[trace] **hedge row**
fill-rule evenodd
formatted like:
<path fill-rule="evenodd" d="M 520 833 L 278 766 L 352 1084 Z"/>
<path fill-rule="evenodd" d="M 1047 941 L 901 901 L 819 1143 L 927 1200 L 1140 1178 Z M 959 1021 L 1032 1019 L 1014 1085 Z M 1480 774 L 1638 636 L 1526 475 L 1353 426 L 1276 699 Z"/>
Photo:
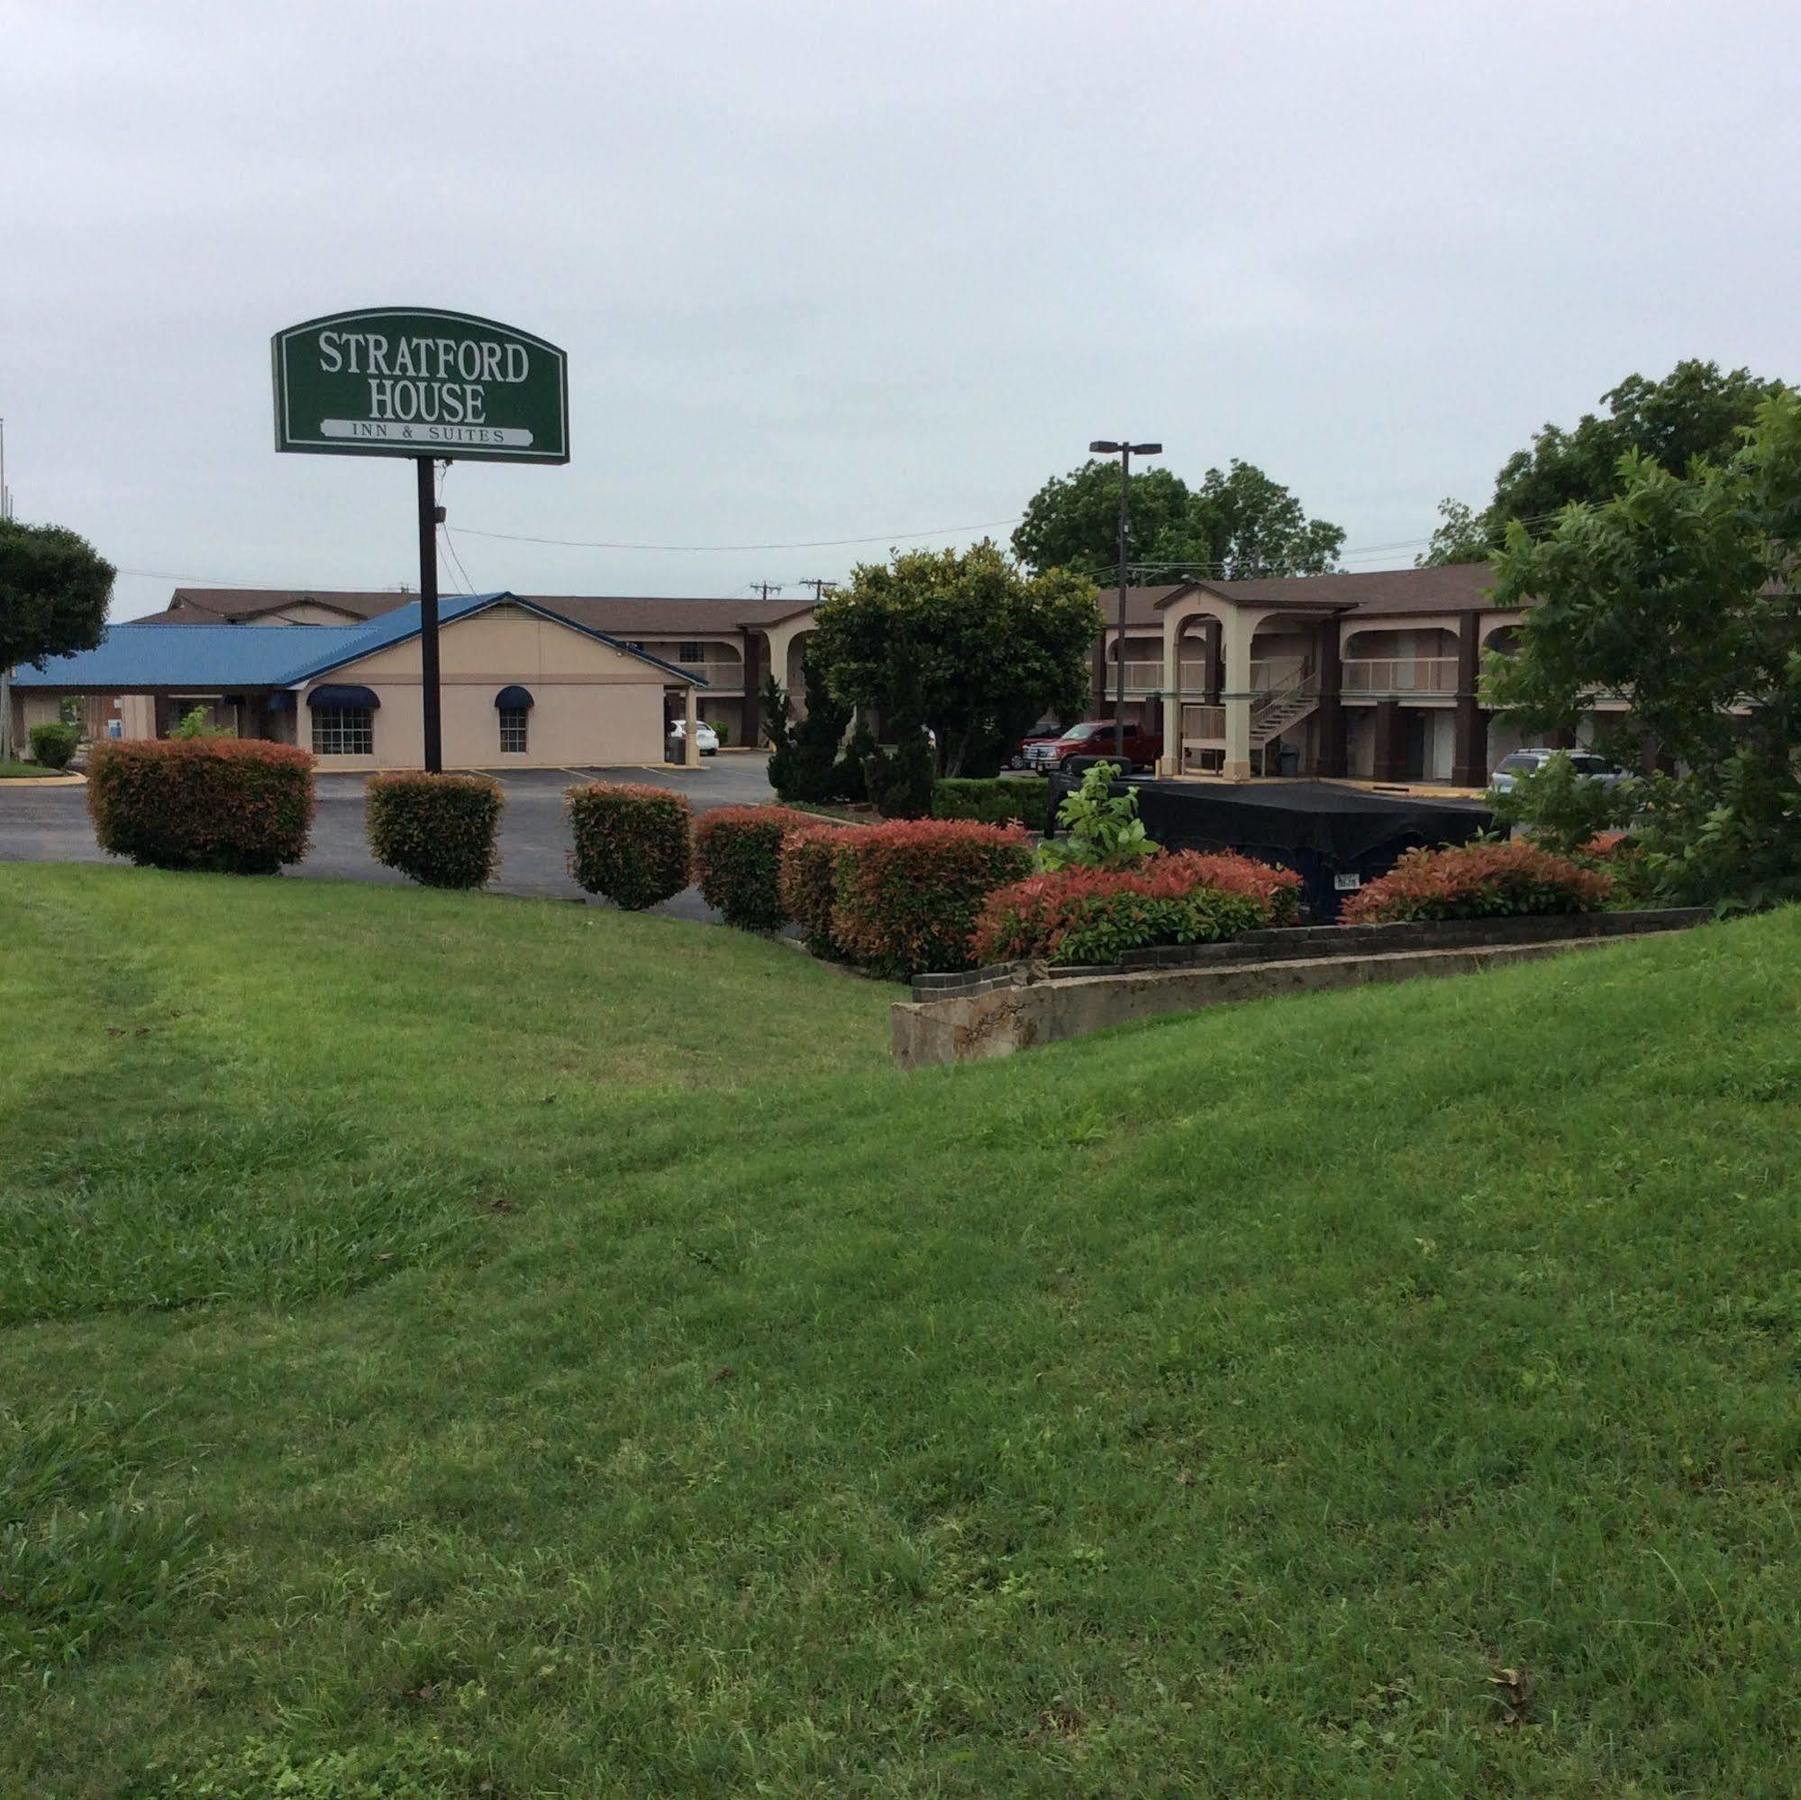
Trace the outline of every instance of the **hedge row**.
<path fill-rule="evenodd" d="M 1042 780 L 943 778 L 933 783 L 931 811 L 935 819 L 970 819 L 993 824 L 1020 823 L 1033 832 L 1043 833 L 1049 814 L 1052 784 Z"/>
<path fill-rule="evenodd" d="M 90 758 L 87 804 L 100 848 L 144 866 L 249 874 L 270 873 L 305 856 L 315 807 L 312 755 L 296 747 L 251 740 L 219 739 L 98 741 Z"/>
<path fill-rule="evenodd" d="M 1249 929 L 1292 922 L 1298 912 L 1299 876 L 1240 855 L 1185 852 L 1154 857 L 1135 869 L 1111 871 L 1080 866 L 1034 875 L 990 895 L 974 933 L 973 952 L 977 961 L 1043 960 L 1064 965 L 1106 964 L 1134 949 L 1221 941 Z"/>
<path fill-rule="evenodd" d="M 723 807 L 701 815 L 693 829 L 692 877 L 706 902 L 720 911 L 727 924 L 750 930 L 771 931 L 779 929 L 790 917 L 780 891 L 782 844 L 787 833 L 819 823 L 812 815 L 774 805 Z"/>
<path fill-rule="evenodd" d="M 979 912 L 993 890 L 1025 877 L 1032 868 L 1032 849 L 1022 830 L 963 821 L 896 821 L 850 833 L 841 842 L 834 871 L 833 941 L 842 951 L 877 974 L 904 980 L 921 971 L 949 971 L 973 966 L 972 939 Z"/>
<path fill-rule="evenodd" d="M 401 772 L 372 775 L 366 783 L 365 827 L 370 848 L 376 860 L 426 885 L 454 889 L 475 888 L 487 883 L 498 866 L 497 834 L 504 802 L 500 783 L 486 775 Z"/>
<path fill-rule="evenodd" d="M 1612 876 L 1535 847 L 1517 839 L 1506 843 L 1477 843 L 1436 850 L 1416 849 L 1405 854 L 1390 872 L 1361 889 L 1341 910 L 1341 923 L 1353 924 L 1574 913 L 1600 910 L 1613 890 Z"/>
<path fill-rule="evenodd" d="M 641 910 L 676 895 L 689 884 L 692 810 L 686 798 L 671 790 L 646 784 L 613 784 L 596 782 L 568 789 L 566 799 L 575 843 L 568 863 L 571 875 L 586 891 L 603 895 L 626 910 Z"/>

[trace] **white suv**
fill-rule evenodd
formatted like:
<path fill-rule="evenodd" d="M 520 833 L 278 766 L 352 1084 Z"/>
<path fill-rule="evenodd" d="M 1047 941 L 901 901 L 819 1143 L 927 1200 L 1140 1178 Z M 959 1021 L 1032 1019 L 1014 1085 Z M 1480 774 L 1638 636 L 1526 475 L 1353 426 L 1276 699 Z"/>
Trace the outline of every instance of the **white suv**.
<path fill-rule="evenodd" d="M 1594 752 L 1577 749 L 1564 751 L 1540 747 L 1517 750 L 1503 759 L 1492 774 L 1489 786 L 1491 791 L 1502 793 L 1511 791 L 1519 775 L 1538 772 L 1554 755 L 1567 755 L 1578 775 L 1597 780 L 1610 787 L 1630 778 L 1625 772 Z"/>

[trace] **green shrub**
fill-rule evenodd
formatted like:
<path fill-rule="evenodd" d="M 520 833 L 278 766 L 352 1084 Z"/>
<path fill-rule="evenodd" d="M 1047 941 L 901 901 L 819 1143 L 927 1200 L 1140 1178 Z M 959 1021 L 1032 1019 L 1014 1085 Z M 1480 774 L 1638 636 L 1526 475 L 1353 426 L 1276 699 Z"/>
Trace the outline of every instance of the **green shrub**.
<path fill-rule="evenodd" d="M 1629 825 L 1638 806 L 1645 784 L 1631 779 L 1611 784 L 1578 771 L 1569 753 L 1561 751 L 1549 757 L 1540 768 L 1519 772 L 1511 790 L 1492 793 L 1488 802 L 1496 820 L 1504 826 L 1519 826 L 1538 847 L 1555 855 L 1573 856 L 1583 852 L 1596 838 Z"/>
<path fill-rule="evenodd" d="M 1503 843 L 1479 842 L 1432 851 L 1417 849 L 1407 852 L 1390 872 L 1362 888 L 1342 909 L 1340 923 L 1356 924 L 1590 912 L 1601 909 L 1612 892 L 1611 876 L 1554 855 L 1525 841 Z"/>
<path fill-rule="evenodd" d="M 761 932 L 779 929 L 789 918 L 780 894 L 782 843 L 788 832 L 811 823 L 809 815 L 774 806 L 742 806 L 717 809 L 701 814 L 693 828 L 692 875 L 707 903 L 719 909 L 727 924 Z"/>
<path fill-rule="evenodd" d="M 146 866 L 250 874 L 272 873 L 306 855 L 315 805 L 312 755 L 299 747 L 235 738 L 96 742 L 90 760 L 87 802 L 100 848 Z"/>
<path fill-rule="evenodd" d="M 1035 779 L 1012 780 L 997 778 L 984 779 L 944 778 L 933 783 L 931 815 L 940 819 L 970 819 L 998 825 L 1017 821 L 1033 832 L 1042 832 L 1049 814 L 1050 783 Z"/>
<path fill-rule="evenodd" d="M 486 775 L 407 772 L 371 775 L 366 784 L 366 833 L 374 859 L 425 885 L 453 889 L 477 888 L 490 880 L 498 865 L 497 833 L 504 802 L 500 783 Z"/>
<path fill-rule="evenodd" d="M 923 728 L 904 731 L 894 748 L 874 748 L 864 759 L 867 797 L 884 819 L 907 820 L 924 818 L 931 812 L 937 759 Z"/>
<path fill-rule="evenodd" d="M 195 706 L 182 716 L 179 722 L 168 734 L 171 739 L 181 741 L 235 737 L 236 733 L 230 727 L 210 724 L 205 707 Z"/>
<path fill-rule="evenodd" d="M 66 723 L 54 722 L 35 725 L 30 729 L 29 738 L 32 760 L 50 770 L 61 770 L 67 767 L 79 746 L 80 734 L 78 727 Z"/>
<path fill-rule="evenodd" d="M 840 746 L 851 709 L 833 697 L 811 660 L 803 656 L 805 715 L 798 723 L 788 724 L 789 707 L 786 695 L 771 681 L 773 693 L 765 692 L 764 709 L 774 748 L 768 765 L 767 780 L 781 799 L 790 802 L 828 803 L 840 798 Z"/>
<path fill-rule="evenodd" d="M 840 953 L 831 929 L 836 897 L 836 865 L 845 840 L 860 828 L 832 826 L 813 821 L 785 832 L 780 849 L 779 896 L 785 916 L 799 925 L 806 946 L 815 956 L 828 957 Z"/>
<path fill-rule="evenodd" d="M 1026 876 L 1032 868 L 1031 848 L 1021 830 L 964 821 L 921 821 L 893 822 L 854 831 L 842 839 L 836 860 L 832 938 L 844 951 L 879 974 L 905 979 L 919 972 L 956 970 L 972 966 L 971 937 L 977 918 L 990 892 Z"/>
<path fill-rule="evenodd" d="M 641 910 L 680 893 L 689 884 L 691 809 L 685 797 L 669 790 L 646 784 L 596 782 L 569 789 L 566 798 L 574 840 L 569 866 L 572 876 L 584 890 L 605 896 L 625 910 Z"/>
<path fill-rule="evenodd" d="M 1114 796 L 1110 788 L 1118 773 L 1117 765 L 1102 761 L 1092 765 L 1084 772 L 1080 788 L 1063 799 L 1057 817 L 1067 836 L 1041 843 L 1038 852 L 1039 865 L 1050 870 L 1078 867 L 1118 870 L 1134 867 L 1159 852 L 1159 843 L 1149 838 L 1138 815 L 1138 795 L 1133 788 Z"/>

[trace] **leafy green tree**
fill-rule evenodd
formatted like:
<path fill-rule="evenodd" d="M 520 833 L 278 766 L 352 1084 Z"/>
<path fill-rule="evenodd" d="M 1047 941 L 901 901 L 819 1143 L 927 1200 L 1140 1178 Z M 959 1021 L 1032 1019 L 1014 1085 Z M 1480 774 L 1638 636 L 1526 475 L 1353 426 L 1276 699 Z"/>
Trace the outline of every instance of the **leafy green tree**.
<path fill-rule="evenodd" d="M 1327 521 L 1309 519 L 1295 495 L 1253 465 L 1234 459 L 1227 470 L 1210 469 L 1195 489 L 1167 469 L 1146 470 L 1129 477 L 1128 548 L 1133 563 L 1186 565 L 1185 569 L 1145 568 L 1135 578 L 1154 584 L 1179 578 L 1184 572 L 1220 579 L 1329 572 L 1345 540 L 1343 529 Z M 1071 568 L 1111 587 L 1117 580 L 1119 480 L 1117 463 L 1096 459 L 1046 483 L 1030 501 L 1011 541 L 1016 554 L 1033 569 Z"/>
<path fill-rule="evenodd" d="M 1116 585 L 1118 563 L 1119 468 L 1116 462 L 1091 459 L 1065 476 L 1051 477 L 1030 500 L 1010 542 L 1016 556 L 1029 568 L 1039 571 L 1061 568 L 1079 572 L 1099 584 Z M 1187 484 L 1166 468 L 1151 468 L 1129 476 L 1129 547 L 1133 560 L 1146 560 L 1170 528 L 1179 524 L 1186 515 L 1191 497 Z"/>
<path fill-rule="evenodd" d="M 1729 461 L 1698 461 L 1678 475 L 1637 449 L 1620 458 L 1616 498 L 1570 506 L 1541 538 L 1516 521 L 1497 560 L 1496 606 L 1529 607 L 1513 655 L 1491 658 L 1484 678 L 1488 702 L 1533 730 L 1573 727 L 1598 691 L 1625 694 L 1632 707 L 1610 738 L 1615 753 L 1673 758 L 1682 773 L 1652 779 L 1636 829 L 1657 889 L 1671 898 L 1741 905 L 1801 894 L 1801 602 L 1793 581 L 1801 559 L 1801 395 L 1780 389 L 1759 404 L 1753 431 Z"/>
<path fill-rule="evenodd" d="M 1090 656 L 1101 622 L 1092 581 L 1064 568 L 1028 576 L 991 541 L 968 549 L 897 553 L 890 563 L 858 565 L 849 582 L 822 602 L 809 649 L 833 695 L 843 704 L 879 710 L 885 735 L 899 744 L 926 726 L 935 734 L 945 775 L 995 774 L 1003 747 L 1017 740 L 1040 716 L 1079 713 L 1088 690 Z"/>
<path fill-rule="evenodd" d="M 49 657 L 94 648 L 103 637 L 115 571 L 82 537 L 66 528 L 0 519 L 0 696 L 4 696 L 6 673 L 21 663 L 41 668 Z M 9 700 L 0 705 L 0 756 L 11 750 L 11 708 Z"/>
<path fill-rule="evenodd" d="M 1753 376 L 1746 367 L 1724 373 L 1715 362 L 1681 361 L 1662 381 L 1631 374 L 1601 397 L 1606 412 L 1584 414 L 1572 429 L 1546 423 L 1527 448 L 1516 452 L 1500 469 L 1491 503 L 1478 513 L 1452 500 L 1441 504 L 1443 519 L 1421 564 L 1483 561 L 1502 545 L 1510 520 L 1521 520 L 1535 537 L 1549 533 L 1561 508 L 1575 502 L 1602 503 L 1622 492 L 1622 458 L 1634 452 L 1673 474 L 1683 475 L 1697 457 L 1723 463 L 1736 452 L 1762 401 L 1782 389 L 1782 382 Z"/>

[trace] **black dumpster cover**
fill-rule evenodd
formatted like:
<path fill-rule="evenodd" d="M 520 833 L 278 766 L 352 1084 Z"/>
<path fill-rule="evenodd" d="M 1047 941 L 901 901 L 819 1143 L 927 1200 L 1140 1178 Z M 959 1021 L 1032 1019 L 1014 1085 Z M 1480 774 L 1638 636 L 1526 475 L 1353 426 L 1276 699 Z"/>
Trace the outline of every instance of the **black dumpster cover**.
<path fill-rule="evenodd" d="M 1171 849 L 1224 847 L 1288 854 L 1310 850 L 1338 864 L 1352 864 L 1390 848 L 1465 842 L 1489 825 L 1491 814 L 1480 802 L 1375 793 L 1328 782 L 1298 781 L 1230 787 L 1180 782 L 1139 782 L 1140 815 L 1150 836 Z"/>

